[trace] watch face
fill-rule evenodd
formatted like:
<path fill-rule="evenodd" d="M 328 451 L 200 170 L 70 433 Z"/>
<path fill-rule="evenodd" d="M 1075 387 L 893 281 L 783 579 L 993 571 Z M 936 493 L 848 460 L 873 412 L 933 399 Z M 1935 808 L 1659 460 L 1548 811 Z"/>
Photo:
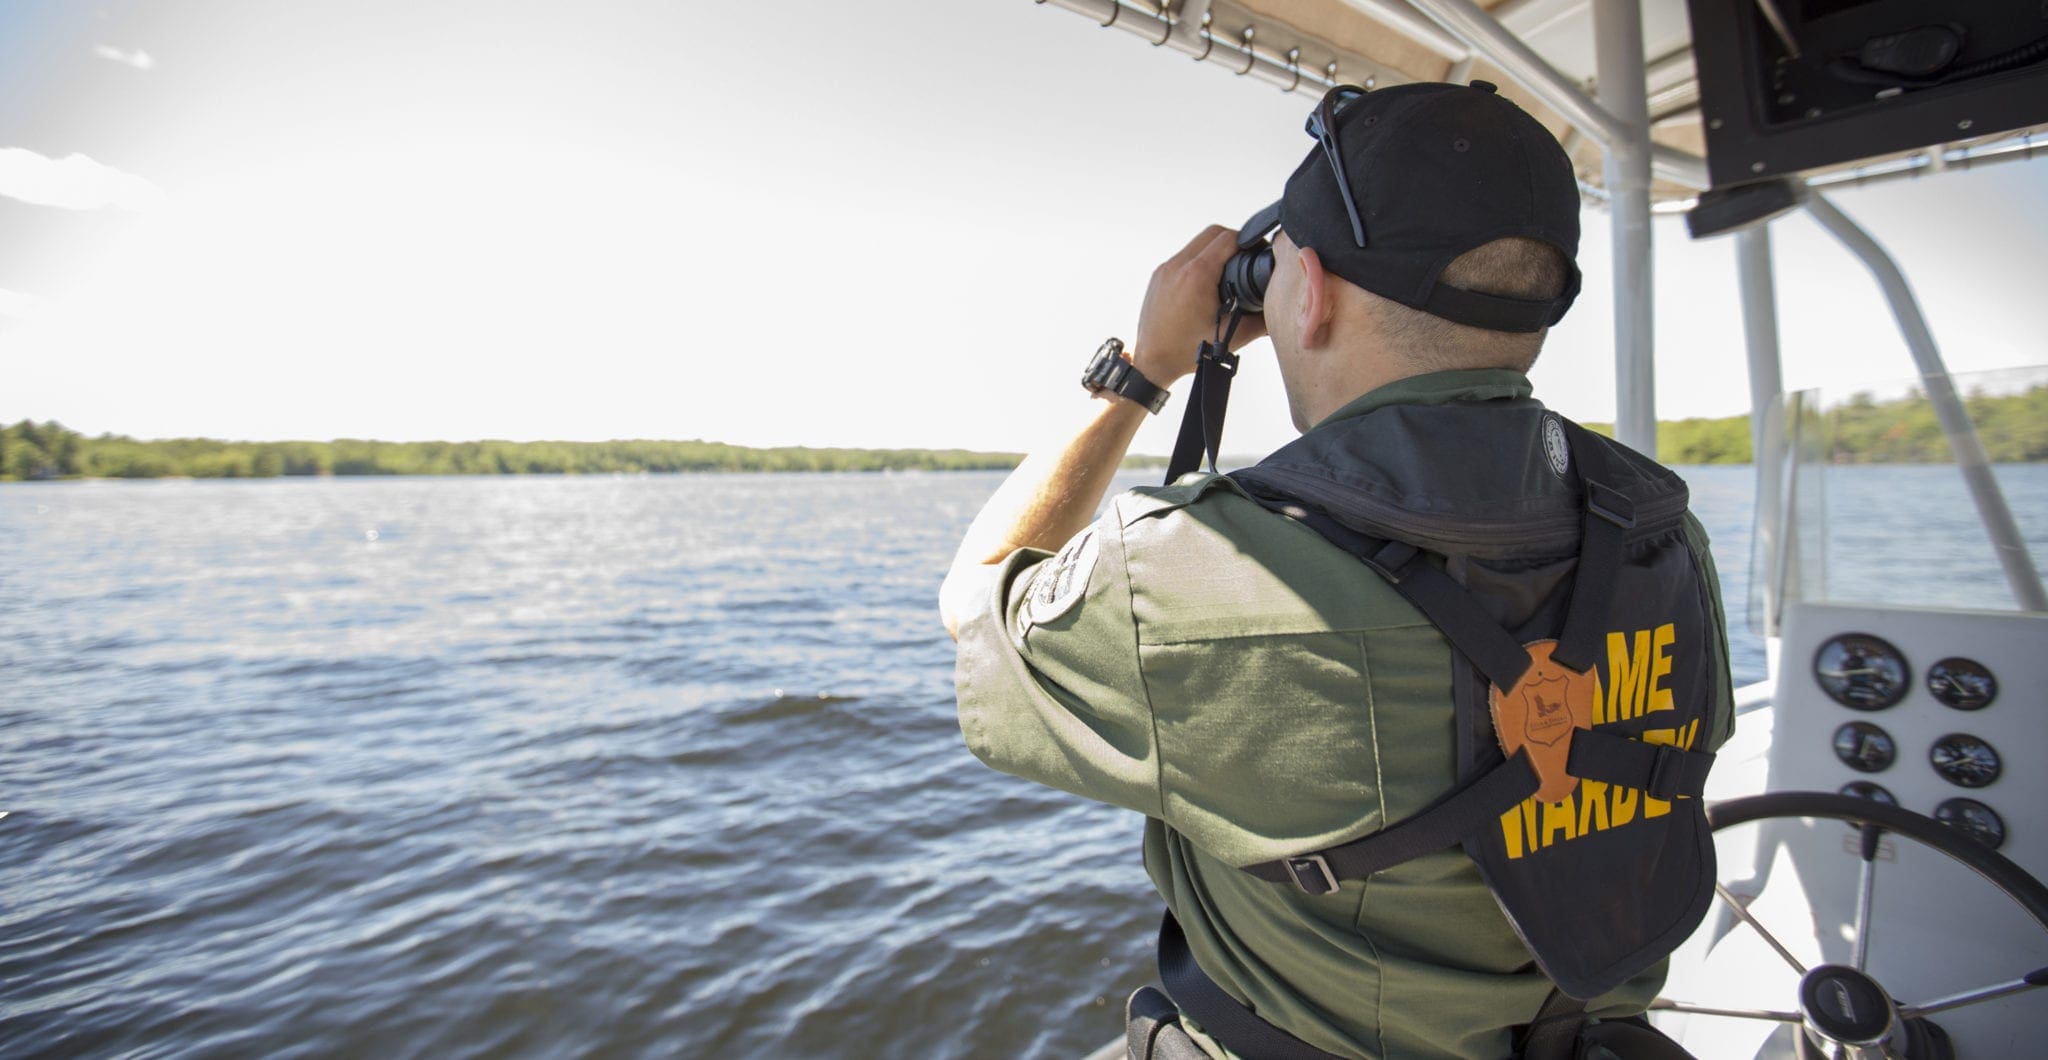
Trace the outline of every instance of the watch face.
<path fill-rule="evenodd" d="M 1873 773 L 1880 772 L 1892 765 L 1896 757 L 1896 746 L 1891 736 L 1876 724 L 1858 721 L 1846 723 L 1836 730 L 1833 739 L 1834 752 L 1843 763 L 1860 772 Z"/>
<path fill-rule="evenodd" d="M 1092 393 L 1110 384 L 1112 375 L 1121 362 L 1122 342 L 1112 337 L 1101 345 L 1091 359 L 1082 378 L 1082 385 Z"/>
<path fill-rule="evenodd" d="M 1875 783 L 1867 781 L 1855 781 L 1840 787 L 1839 794 L 1863 798 L 1887 806 L 1898 806 L 1897 800 L 1887 789 Z"/>
<path fill-rule="evenodd" d="M 1814 658 L 1814 674 L 1820 686 L 1837 702 L 1858 710 L 1875 711 L 1891 707 L 1902 699 L 1909 687 L 1910 675 L 1905 659 L 1897 649 L 1885 640 L 1868 634 L 1852 633 L 1838 636 L 1824 643 Z"/>
<path fill-rule="evenodd" d="M 1950 657 L 1942 660 L 1930 668 L 1927 677 L 1928 688 L 1937 700 L 1945 705 L 1958 710 L 1978 710 L 1990 704 L 1997 694 L 1998 686 L 1996 678 L 1988 668 L 1972 659 L 1960 657 Z"/>
<path fill-rule="evenodd" d="M 1930 750 L 1930 760 L 1935 769 L 1944 779 L 1963 787 L 1978 788 L 1988 786 L 1998 779 L 2002 766 L 1998 753 L 1985 741 L 1972 735 L 1959 733 L 1945 736 L 1938 740 Z"/>
<path fill-rule="evenodd" d="M 1995 850 L 2002 846 L 2006 833 L 2003 819 L 1986 804 L 1973 799 L 1958 797 L 1945 800 L 1936 807 L 1934 814 L 1936 819 L 1953 827 Z"/>

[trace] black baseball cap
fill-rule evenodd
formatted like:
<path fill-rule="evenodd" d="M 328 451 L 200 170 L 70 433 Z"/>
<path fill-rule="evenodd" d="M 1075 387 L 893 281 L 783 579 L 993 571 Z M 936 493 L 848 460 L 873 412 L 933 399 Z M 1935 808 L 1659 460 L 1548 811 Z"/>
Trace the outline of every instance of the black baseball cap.
<path fill-rule="evenodd" d="M 1327 271 L 1375 294 L 1454 322 L 1499 331 L 1534 332 L 1557 322 L 1575 299 L 1582 281 L 1575 260 L 1580 235 L 1578 186 L 1570 159 L 1550 132 L 1486 81 L 1468 84 L 1422 83 L 1386 87 L 1344 100 L 1334 116 L 1336 140 L 1364 232 L 1365 245 L 1360 248 L 1324 146 L 1314 147 L 1286 183 L 1278 222 L 1297 246 L 1315 249 Z M 1540 301 L 1462 290 L 1438 282 L 1443 269 L 1462 253 L 1504 237 L 1525 237 L 1550 244 L 1563 254 L 1570 275 L 1559 297 Z"/>

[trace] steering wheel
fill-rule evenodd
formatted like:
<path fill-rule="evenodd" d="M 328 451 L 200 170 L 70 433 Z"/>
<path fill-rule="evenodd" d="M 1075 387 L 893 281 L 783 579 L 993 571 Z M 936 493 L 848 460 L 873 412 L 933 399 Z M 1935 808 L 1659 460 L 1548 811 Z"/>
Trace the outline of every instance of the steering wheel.
<path fill-rule="evenodd" d="M 1799 1025 L 1799 1055 L 1853 1057 L 1904 1054 L 1913 1058 L 1953 1056 L 1944 1032 L 1924 1017 L 2002 998 L 2048 984 L 2048 968 L 2037 969 L 2016 979 L 1952 993 L 1916 1003 L 1899 1004 L 1865 969 L 1872 931 L 1872 906 L 1881 841 L 1888 833 L 1902 836 L 1930 848 L 1975 873 L 2019 907 L 2043 931 L 2048 933 L 2048 887 L 2010 860 L 1960 830 L 1919 813 L 1856 796 L 1814 792 L 1780 792 L 1730 800 L 1710 806 L 1706 814 L 1715 833 L 1738 825 L 1774 819 L 1827 819 L 1847 822 L 1857 829 L 1861 857 L 1850 963 L 1806 965 L 1753 916 L 1748 903 L 1717 880 L 1716 895 L 1801 977 L 1796 1011 L 1718 1007 L 1659 997 L 1650 1010 L 1752 1019 Z"/>

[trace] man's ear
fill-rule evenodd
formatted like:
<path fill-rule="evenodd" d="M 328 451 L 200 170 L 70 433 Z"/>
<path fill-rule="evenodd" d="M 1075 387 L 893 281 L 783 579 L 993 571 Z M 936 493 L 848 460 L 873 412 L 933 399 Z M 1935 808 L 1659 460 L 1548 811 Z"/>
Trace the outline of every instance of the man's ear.
<path fill-rule="evenodd" d="M 1311 248 L 1297 248 L 1298 262 L 1301 269 L 1301 295 L 1297 304 L 1298 317 L 1296 322 L 1300 345 L 1305 348 L 1316 348 L 1325 344 L 1334 307 L 1332 277 L 1323 269 L 1318 254 Z"/>

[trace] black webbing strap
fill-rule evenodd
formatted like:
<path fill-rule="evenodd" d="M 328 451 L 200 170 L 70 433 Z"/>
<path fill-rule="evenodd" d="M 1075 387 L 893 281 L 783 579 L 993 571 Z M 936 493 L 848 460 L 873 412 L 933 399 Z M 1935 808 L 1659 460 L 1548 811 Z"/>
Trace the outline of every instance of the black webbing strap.
<path fill-rule="evenodd" d="M 1574 998 L 1554 986 L 1533 1020 L 1521 1030 L 1516 1042 L 1516 1057 L 1520 1060 L 1572 1060 L 1585 1018 L 1586 1001 Z"/>
<path fill-rule="evenodd" d="M 1422 556 L 1422 552 L 1413 545 L 1370 537 L 1347 527 L 1328 515 L 1291 505 L 1279 509 L 1370 566 L 1418 610 L 1496 687 L 1512 690 L 1530 664 L 1529 653 L 1477 601 L 1470 592 Z"/>
<path fill-rule="evenodd" d="M 1573 463 L 1577 466 L 1585 491 L 1580 548 L 1565 619 L 1551 659 L 1576 672 L 1585 673 L 1596 663 L 1603 630 L 1609 616 L 1623 554 L 1626 531 L 1635 527 L 1634 507 L 1628 497 L 1609 486 L 1610 467 L 1602 441 L 1580 426 L 1559 420 L 1564 426 Z"/>
<path fill-rule="evenodd" d="M 1573 734 L 1565 770 L 1572 776 L 1642 790 L 1652 798 L 1664 799 L 1701 797 L 1708 773 L 1717 757 L 1713 753 L 1687 750 L 1671 745 L 1647 743 L 1641 740 L 1598 730 L 1582 730 Z"/>
<path fill-rule="evenodd" d="M 1447 795 L 1427 809 L 1379 831 L 1324 850 L 1241 867 L 1244 872 L 1272 882 L 1292 883 L 1311 896 L 1335 892 L 1341 880 L 1362 878 L 1454 844 L 1485 825 L 1497 822 L 1504 812 L 1533 795 L 1540 785 L 1526 752 L 1519 753 Z"/>
<path fill-rule="evenodd" d="M 1243 867 L 1242 871 L 1270 882 L 1293 884 L 1314 896 L 1334 892 L 1342 880 L 1362 878 L 1456 843 L 1535 793 L 1540 784 L 1523 751 L 1424 810 L 1389 827 L 1337 847 Z M 1652 798 L 1700 798 L 1715 755 L 1593 730 L 1579 730 L 1574 734 L 1566 770 L 1575 777 L 1642 790 Z"/>
<path fill-rule="evenodd" d="M 1169 910 L 1162 919 L 1157 946 L 1157 958 L 1162 984 L 1175 1005 L 1204 1032 L 1219 1041 L 1233 1053 L 1248 1060 L 1341 1060 L 1266 1022 L 1215 984 L 1199 967 L 1188 948 L 1181 928 Z"/>
<path fill-rule="evenodd" d="M 1225 415 L 1231 386 L 1240 358 L 1229 350 L 1228 345 L 1242 318 L 1242 311 L 1231 309 L 1225 325 L 1220 315 L 1217 341 L 1201 343 L 1194 381 L 1173 452 L 1169 460 L 1165 484 L 1170 485 L 1180 477 L 1201 465 L 1205 457 L 1209 470 L 1216 470 Z"/>

